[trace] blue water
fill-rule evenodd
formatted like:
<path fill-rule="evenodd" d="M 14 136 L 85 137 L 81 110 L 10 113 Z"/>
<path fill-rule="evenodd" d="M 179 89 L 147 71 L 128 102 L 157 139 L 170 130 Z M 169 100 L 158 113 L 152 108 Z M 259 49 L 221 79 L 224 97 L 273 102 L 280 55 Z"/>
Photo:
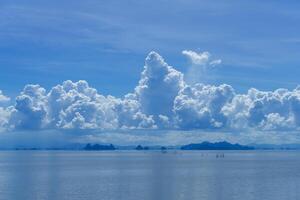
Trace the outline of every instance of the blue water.
<path fill-rule="evenodd" d="M 22 200 L 47 200 L 92 200 L 96 199 L 107 200 L 177 200 L 181 199 L 194 200 L 283 200 L 289 200 L 300 199 L 300 151 L 227 151 L 223 152 L 213 151 L 173 151 L 165 153 L 148 151 L 147 152 L 129 151 L 95 152 L 73 151 L 1 151 L 0 156 L 0 199 L 7 200 L 11 199 Z M 216 158 L 216 153 L 225 153 L 225 158 Z"/>

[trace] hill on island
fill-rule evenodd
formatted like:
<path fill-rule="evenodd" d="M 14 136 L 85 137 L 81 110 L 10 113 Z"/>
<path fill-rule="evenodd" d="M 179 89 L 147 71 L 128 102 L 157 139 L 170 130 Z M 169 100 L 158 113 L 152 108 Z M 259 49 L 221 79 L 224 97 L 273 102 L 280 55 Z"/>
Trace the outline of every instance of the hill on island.
<path fill-rule="evenodd" d="M 254 147 L 237 144 L 232 144 L 228 142 L 224 141 L 223 142 L 219 142 L 213 143 L 207 142 L 197 143 L 185 145 L 181 147 L 181 150 L 253 150 L 254 148 Z"/>
<path fill-rule="evenodd" d="M 117 149 L 113 146 L 115 145 L 109 144 L 111 145 L 107 145 L 93 144 L 95 145 L 91 144 L 87 144 L 84 148 L 84 150 L 115 150 Z"/>

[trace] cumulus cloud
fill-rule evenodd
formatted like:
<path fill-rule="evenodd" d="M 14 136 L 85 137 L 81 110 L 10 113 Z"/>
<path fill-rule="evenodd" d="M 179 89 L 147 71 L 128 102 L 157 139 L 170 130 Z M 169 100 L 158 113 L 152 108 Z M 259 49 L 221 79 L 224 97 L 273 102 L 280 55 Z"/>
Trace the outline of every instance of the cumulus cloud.
<path fill-rule="evenodd" d="M 196 65 L 201 65 L 207 67 L 215 66 L 216 65 L 221 64 L 221 60 L 220 59 L 214 60 L 211 59 L 211 54 L 208 52 L 200 52 L 198 53 L 194 51 L 188 50 L 183 50 L 182 53 L 184 55 L 188 58 L 189 58 L 192 63 Z"/>
<path fill-rule="evenodd" d="M 228 85 L 212 86 L 210 85 L 196 84 L 193 86 L 186 86 L 179 94 L 175 99 L 174 107 L 174 111 L 176 120 L 176 125 L 181 128 L 187 129 L 202 128 L 220 128 L 225 126 L 227 119 L 221 111 L 224 106 L 231 101 L 235 94 L 233 88 Z"/>
<path fill-rule="evenodd" d="M 16 99 L 16 103 L 11 113 L 10 123 L 12 127 L 18 129 L 18 128 L 23 129 L 36 129 L 43 128 L 47 125 L 46 116 L 47 112 L 46 103 L 46 97 L 45 99 L 46 90 L 38 85 L 26 85 L 24 89 L 21 93 Z"/>
<path fill-rule="evenodd" d="M 209 71 L 218 65 L 219 65 L 223 62 L 219 59 L 213 59 L 210 53 L 208 52 L 197 52 L 189 50 L 183 50 L 182 53 L 184 55 L 188 58 L 191 64 L 188 69 L 186 76 L 186 80 L 190 83 L 196 83 L 200 81 L 203 82 L 207 79 L 207 75 L 209 74 Z"/>
<path fill-rule="evenodd" d="M 11 113 L 10 110 L 2 107 L 0 107 L 0 132 L 4 131 L 8 129 L 10 114 Z"/>
<path fill-rule="evenodd" d="M 0 132 L 1 132 L 7 129 L 8 128 L 8 124 L 10 123 L 8 123 L 10 116 L 11 112 L 10 109 L 12 109 L 4 106 L 7 105 L 10 100 L 10 98 L 4 95 L 2 91 L 0 89 Z"/>
<path fill-rule="evenodd" d="M 2 91 L 0 89 L 0 105 L 1 103 L 5 103 L 11 100 L 10 99 L 10 98 L 4 95 Z"/>
<path fill-rule="evenodd" d="M 78 128 L 79 129 L 110 129 L 115 127 L 117 123 L 117 119 L 115 115 L 114 106 L 117 99 L 111 96 L 106 97 L 102 95 L 98 94 L 97 90 L 90 87 L 86 81 L 71 82 L 73 81 L 65 81 L 62 85 L 58 85 L 52 88 L 50 92 L 47 95 L 48 114 L 47 116 L 51 127 L 56 127 L 66 129 Z"/>
<path fill-rule="evenodd" d="M 146 58 L 144 70 L 141 75 L 141 78 L 138 85 L 135 89 L 135 95 L 139 103 L 141 112 L 147 115 L 152 115 L 157 122 L 161 121 L 162 124 L 168 124 L 169 118 L 171 118 L 173 114 L 173 106 L 174 100 L 180 91 L 184 88 L 185 84 L 183 80 L 183 74 L 167 64 L 161 56 L 155 52 L 151 52 Z"/>
<path fill-rule="evenodd" d="M 16 97 L 14 105 L 0 107 L 0 130 L 46 130 L 50 129 L 63 130 L 103 130 L 107 131 L 118 130 L 138 130 L 142 129 L 153 130 L 191 130 L 236 131 L 245 130 L 278 131 L 298 130 L 300 126 L 300 87 L 293 90 L 281 89 L 273 91 L 260 91 L 253 88 L 244 94 L 237 94 L 231 86 L 224 84 L 217 86 L 197 83 L 189 84 L 184 81 L 184 75 L 173 67 L 167 64 L 157 52 L 150 52 L 146 59 L 144 68 L 138 84 L 132 92 L 120 98 L 103 95 L 85 81 L 81 80 L 76 82 L 67 81 L 55 86 L 48 91 L 39 85 L 26 85 L 21 93 Z M 184 51 L 195 63 L 212 65 L 219 62 L 211 59 L 208 53 L 199 54 L 189 51 Z M 4 96 L 1 91 L 0 96 L 3 102 L 10 99 Z"/>
<path fill-rule="evenodd" d="M 252 128 L 260 128 L 268 130 L 289 129 L 298 129 L 300 125 L 299 120 L 300 98 L 300 92 L 299 88 L 290 91 L 286 89 L 280 89 L 273 91 L 265 92 L 254 89 L 250 89 L 247 94 L 243 95 L 236 95 L 231 102 L 226 105 L 222 108 L 222 111 L 229 121 L 228 127 L 243 128 L 249 127 Z"/>

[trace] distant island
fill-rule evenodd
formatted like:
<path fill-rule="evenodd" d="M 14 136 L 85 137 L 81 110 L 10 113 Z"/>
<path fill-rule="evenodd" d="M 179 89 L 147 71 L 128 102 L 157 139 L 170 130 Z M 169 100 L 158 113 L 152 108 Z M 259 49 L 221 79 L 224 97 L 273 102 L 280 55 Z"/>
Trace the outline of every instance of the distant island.
<path fill-rule="evenodd" d="M 44 151 L 57 150 L 84 150 L 88 151 L 115 150 L 132 150 L 143 151 L 147 150 L 156 151 L 181 150 L 300 150 L 300 144 L 256 144 L 254 143 L 246 145 L 242 145 L 237 143 L 233 144 L 226 141 L 216 142 L 214 143 L 212 142 L 205 141 L 201 143 L 193 143 L 185 145 L 180 146 L 180 145 L 167 146 L 159 145 L 153 145 L 145 146 L 141 144 L 137 145 L 121 145 L 105 144 L 101 144 L 93 143 L 95 144 L 87 143 L 89 144 L 75 143 L 60 147 L 24 147 L 24 146 L 9 148 L 0 148 L 0 150 L 18 150 L 22 151 L 26 150 L 33 151 L 46 150 Z"/>
<path fill-rule="evenodd" d="M 196 143 L 180 146 L 175 147 L 177 146 L 166 148 L 168 147 L 162 146 L 146 146 L 138 145 L 134 147 L 135 146 L 126 146 L 126 148 L 121 147 L 123 146 L 118 146 L 117 148 L 112 144 L 107 145 L 97 144 L 88 144 L 82 149 L 87 150 L 99 150 L 97 151 L 104 150 L 117 150 L 115 149 L 122 150 L 135 150 L 139 151 L 144 150 L 158 150 L 165 151 L 168 149 L 192 150 L 253 150 L 256 148 L 255 147 L 237 144 L 232 144 L 228 142 L 224 141 L 222 142 L 218 142 L 214 143 L 208 142 Z"/>
<path fill-rule="evenodd" d="M 143 147 L 142 145 L 138 145 L 135 149 L 136 150 L 149 150 L 149 147 L 147 146 Z"/>
<path fill-rule="evenodd" d="M 204 142 L 196 144 L 191 144 L 185 145 L 180 148 L 182 150 L 252 150 L 256 149 L 254 147 L 237 144 L 232 144 L 228 142 L 224 141 L 222 142 L 211 143 L 209 142 Z"/>
<path fill-rule="evenodd" d="M 108 145 L 104 145 L 96 144 L 93 145 L 89 143 L 90 144 L 87 144 L 84 148 L 84 150 L 116 150 L 116 149 L 113 144 Z"/>

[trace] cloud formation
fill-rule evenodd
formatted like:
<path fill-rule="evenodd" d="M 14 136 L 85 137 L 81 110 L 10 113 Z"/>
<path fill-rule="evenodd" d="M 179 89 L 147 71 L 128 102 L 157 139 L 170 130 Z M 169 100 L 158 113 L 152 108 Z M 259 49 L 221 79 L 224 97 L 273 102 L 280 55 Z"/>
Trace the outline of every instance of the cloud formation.
<path fill-rule="evenodd" d="M 0 91 L 0 104 L 3 103 L 5 103 L 9 101 L 11 99 L 9 97 L 5 96 L 1 90 Z"/>
<path fill-rule="evenodd" d="M 187 57 L 190 62 L 190 65 L 187 71 L 186 77 L 186 81 L 191 84 L 194 84 L 199 82 L 199 81 L 203 83 L 207 77 L 207 76 L 211 70 L 215 68 L 216 66 L 221 64 L 223 62 L 219 59 L 213 59 L 210 53 L 205 51 L 206 52 L 197 52 L 189 50 L 186 50 L 182 51 L 182 54 Z"/>
<path fill-rule="evenodd" d="M 54 87 L 48 91 L 39 85 L 26 85 L 21 93 L 16 97 L 14 105 L 0 107 L 0 131 L 29 130 L 45 130 L 49 129 L 66 130 L 135 130 L 139 129 L 178 130 L 234 130 L 259 130 L 263 131 L 298 130 L 300 126 L 300 87 L 293 90 L 281 89 L 265 92 L 252 88 L 245 94 L 237 94 L 231 86 L 224 84 L 217 86 L 198 83 L 194 84 L 189 84 L 184 81 L 184 75 L 173 67 L 167 64 L 157 52 L 150 52 L 146 59 L 139 83 L 132 92 L 121 98 L 101 95 L 95 88 L 90 87 L 86 81 L 82 80 L 75 82 L 68 80 Z M 195 54 L 191 51 L 183 51 L 196 63 L 206 63 L 211 64 L 218 61 L 209 59 L 209 53 Z M 0 90 L 0 101 L 6 102 L 10 99 L 3 95 Z"/>
<path fill-rule="evenodd" d="M 2 91 L 0 89 L 0 132 L 4 131 L 6 130 L 8 125 L 8 121 L 10 117 L 10 109 L 5 107 L 4 107 L 10 100 L 10 98 L 4 95 Z"/>
<path fill-rule="evenodd" d="M 228 85 L 212 86 L 210 85 L 196 84 L 193 86 L 187 86 L 179 92 L 178 96 L 175 98 L 174 107 L 173 108 L 176 120 L 176 124 L 179 128 L 188 129 L 212 129 L 225 127 L 227 120 L 222 111 L 222 108 L 231 101 L 235 94 L 233 88 Z"/>
<path fill-rule="evenodd" d="M 222 61 L 220 59 L 214 60 L 211 58 L 211 54 L 208 52 L 203 52 L 198 53 L 194 51 L 188 50 L 183 50 L 182 53 L 184 55 L 195 65 L 199 65 L 205 67 L 213 67 L 219 64 L 221 64 Z"/>

